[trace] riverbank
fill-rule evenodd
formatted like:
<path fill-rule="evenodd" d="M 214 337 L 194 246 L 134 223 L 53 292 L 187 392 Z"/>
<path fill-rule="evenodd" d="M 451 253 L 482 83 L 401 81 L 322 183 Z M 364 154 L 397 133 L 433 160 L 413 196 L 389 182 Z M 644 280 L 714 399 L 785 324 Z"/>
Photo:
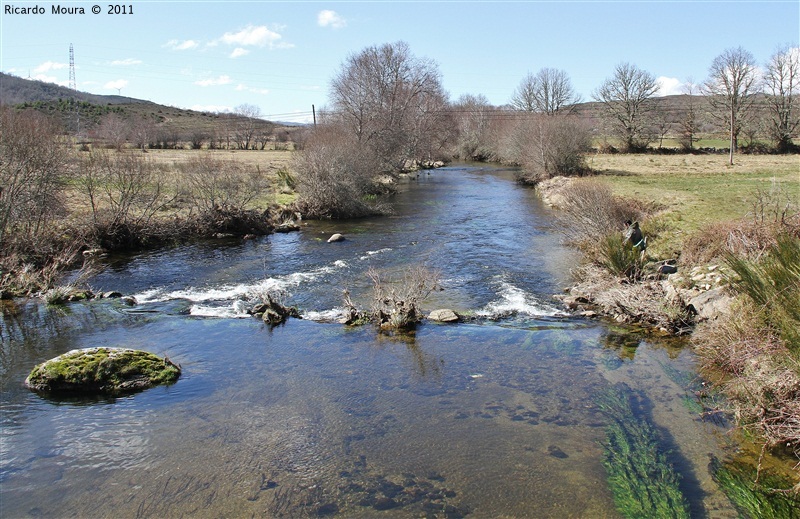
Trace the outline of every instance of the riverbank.
<path fill-rule="evenodd" d="M 772 451 L 800 460 L 800 358 L 795 330 L 800 326 L 800 313 L 788 300 L 800 298 L 800 280 L 797 268 L 800 263 L 800 185 L 796 181 L 796 157 L 748 157 L 732 168 L 715 164 L 691 165 L 695 157 L 649 157 L 601 156 L 592 161 L 599 174 L 590 179 L 553 178 L 536 186 L 543 201 L 562 210 L 557 213 L 568 239 L 584 253 L 585 264 L 575 270 L 577 281 L 561 298 L 571 310 L 644 327 L 658 333 L 690 335 L 705 380 L 727 397 L 728 409 L 741 427 Z M 623 217 L 639 220 L 647 240 L 647 250 L 631 259 L 615 252 L 614 247 L 622 248 L 621 234 Z M 779 287 L 774 301 L 753 301 L 752 283 Z M 585 225 L 576 207 L 591 207 L 592 225 Z M 800 478 L 800 463 L 794 467 L 796 481 Z M 800 482 L 788 491 L 796 495 L 800 490 Z"/>
<path fill-rule="evenodd" d="M 70 148 L 57 150 L 57 180 L 38 179 L 49 190 L 47 206 L 30 201 L 34 207 L 27 213 L 10 213 L 3 230 L 0 263 L 0 295 L 3 299 L 44 293 L 62 283 L 63 272 L 83 267 L 90 276 L 94 259 L 104 253 L 144 250 L 179 244 L 198 239 L 239 239 L 294 229 L 300 217 L 286 207 L 292 202 L 289 169 L 291 151 L 241 151 L 153 150 L 143 153 L 139 150 L 79 152 Z"/>

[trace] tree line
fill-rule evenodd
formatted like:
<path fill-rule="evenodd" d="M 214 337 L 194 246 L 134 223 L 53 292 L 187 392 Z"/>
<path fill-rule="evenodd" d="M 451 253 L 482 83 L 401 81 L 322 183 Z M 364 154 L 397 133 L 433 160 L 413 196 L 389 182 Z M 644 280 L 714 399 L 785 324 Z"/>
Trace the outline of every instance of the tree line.
<path fill-rule="evenodd" d="M 296 164 L 299 204 L 308 215 L 322 217 L 360 216 L 380 210 L 377 195 L 391 187 L 385 180 L 423 161 L 453 158 L 504 162 L 521 166 L 520 180 L 533 183 L 555 175 L 578 175 L 587 171 L 584 157 L 597 133 L 588 123 L 581 97 L 577 94 L 566 71 L 546 67 L 523 78 L 507 106 L 495 107 L 482 95 L 463 95 L 452 103 L 443 89 L 438 65 L 430 59 L 415 56 L 405 41 L 368 47 L 348 57 L 330 83 L 330 106 L 320 113 L 320 122 L 311 134 Z M 620 63 L 591 95 L 600 112 L 600 135 L 610 136 L 623 152 L 641 152 L 670 133 L 677 133 L 682 148 L 692 150 L 705 121 L 711 121 L 729 137 L 731 164 L 742 134 L 767 136 L 775 152 L 797 151 L 792 139 L 800 122 L 794 101 L 800 88 L 800 49 L 788 46 L 776 52 L 761 70 L 751 53 L 740 47 L 726 50 L 712 61 L 707 79 L 697 85 L 688 80 L 680 109 L 676 114 L 662 108 L 657 96 L 659 85 L 655 75 L 630 63 Z"/>

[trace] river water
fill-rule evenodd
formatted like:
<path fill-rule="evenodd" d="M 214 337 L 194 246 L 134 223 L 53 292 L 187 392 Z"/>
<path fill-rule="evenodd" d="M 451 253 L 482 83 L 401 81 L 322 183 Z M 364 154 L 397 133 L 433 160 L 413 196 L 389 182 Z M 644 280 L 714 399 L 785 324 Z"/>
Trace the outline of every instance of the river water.
<path fill-rule="evenodd" d="M 647 403 L 645 417 L 655 425 L 695 517 L 737 517 L 710 477 L 709 458 L 724 455 L 725 432 L 690 409 L 693 357 L 687 347 L 640 337 L 595 321 L 564 314 L 552 297 L 567 283 L 576 258 L 562 244 L 551 213 L 531 191 L 515 185 L 511 171 L 462 164 L 424 173 L 400 186 L 392 216 L 343 222 L 309 222 L 300 232 L 272 235 L 257 240 L 205 243 L 107 260 L 104 270 L 90 281 L 96 290 L 118 290 L 134 296 L 140 304 L 130 307 L 117 300 L 99 300 L 56 308 L 29 302 L 6 307 L 1 326 L 0 516 L 7 517 L 431 517 L 618 517 L 601 460 L 606 421 L 595 401 L 611 385 L 635 392 Z M 121 346 L 149 350 L 182 365 L 183 374 L 178 383 L 115 399 L 51 400 L 25 390 L 23 380 L 34 365 L 76 347 Z M 369 326 L 350 328 L 335 323 L 346 287 L 359 305 L 370 305 L 369 267 L 390 279 L 417 263 L 439 271 L 442 288 L 424 302 L 425 309 L 451 308 L 475 318 L 453 326 L 425 322 L 409 335 L 385 335 Z M 281 291 L 284 302 L 298 307 L 304 316 L 272 329 L 241 312 L 241 301 L 268 290 Z M 334 232 L 345 234 L 347 241 L 329 244 L 325 241 Z"/>

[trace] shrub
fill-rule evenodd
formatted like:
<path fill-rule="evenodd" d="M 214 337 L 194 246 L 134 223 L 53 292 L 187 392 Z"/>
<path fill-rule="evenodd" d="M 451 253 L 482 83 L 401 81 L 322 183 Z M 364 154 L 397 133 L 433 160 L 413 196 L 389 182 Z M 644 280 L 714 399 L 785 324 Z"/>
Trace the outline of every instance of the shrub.
<path fill-rule="evenodd" d="M 639 248 L 631 246 L 620 233 L 616 232 L 605 236 L 600 240 L 598 253 L 600 266 L 601 265 L 614 274 L 625 277 L 632 280 L 639 280 L 642 276 L 644 264 L 644 257 Z"/>
<path fill-rule="evenodd" d="M 556 217 L 561 231 L 569 241 L 577 245 L 586 251 L 596 253 L 604 237 L 614 233 L 621 234 L 626 220 L 640 220 L 646 210 L 635 202 L 614 196 L 608 185 L 593 179 L 576 179 L 559 189 L 559 205 L 561 209 Z"/>
<path fill-rule="evenodd" d="M 747 217 L 739 220 L 710 224 L 684 240 L 681 255 L 682 262 L 687 265 L 702 264 L 724 259 L 728 254 L 743 258 L 757 259 L 775 244 L 777 235 L 781 233 L 800 237 L 800 208 L 793 199 L 776 188 L 769 191 L 759 189 L 751 194 L 749 198 L 750 210 Z"/>
<path fill-rule="evenodd" d="M 411 328 L 422 319 L 423 315 L 419 307 L 420 302 L 439 286 L 439 272 L 419 265 L 404 268 L 400 280 L 388 280 L 376 270 L 371 268 L 367 274 L 373 284 L 372 296 L 373 300 L 371 309 L 366 313 L 358 310 L 351 300 L 349 292 L 345 290 L 344 295 L 344 300 L 348 316 L 345 320 L 348 324 L 360 324 L 368 320 L 373 321 L 385 330 L 401 330 Z"/>
<path fill-rule="evenodd" d="M 176 188 L 169 189 L 166 175 L 161 175 L 153 163 L 143 158 L 141 154 L 100 152 L 94 151 L 82 162 L 83 175 L 78 182 L 91 207 L 91 215 L 96 241 L 106 248 L 111 249 L 126 248 L 142 244 L 143 230 L 148 227 L 153 217 L 175 199 Z"/>
<path fill-rule="evenodd" d="M 336 124 L 321 126 L 309 140 L 303 151 L 298 154 L 294 163 L 294 169 L 297 173 L 295 179 L 298 198 L 296 203 L 298 208 L 307 218 L 340 218 L 361 217 L 380 213 L 385 211 L 374 199 L 370 200 L 368 195 L 376 193 L 377 189 L 374 179 L 378 171 L 378 163 L 372 154 L 357 142 L 347 137 L 346 133 L 340 130 Z"/>
<path fill-rule="evenodd" d="M 36 241 L 40 232 L 50 225 L 62 210 L 62 181 L 66 170 L 69 153 L 65 145 L 58 137 L 59 128 L 52 120 L 35 112 L 17 110 L 3 106 L 0 109 L 0 184 L 0 243 L 7 254 L 15 241 Z"/>
<path fill-rule="evenodd" d="M 538 114 L 523 119 L 511 134 L 512 161 L 522 166 L 522 171 L 517 175 L 520 182 L 534 184 L 557 175 L 566 176 L 580 176 L 589 172 L 585 159 L 585 154 L 591 147 L 590 135 L 586 127 L 578 119 L 568 116 L 549 116 Z"/>
<path fill-rule="evenodd" d="M 240 163 L 230 160 L 219 160 L 209 153 L 202 153 L 181 165 L 183 172 L 183 179 L 187 185 L 189 198 L 193 207 L 199 210 L 201 214 L 210 213 L 216 211 L 235 211 L 242 210 L 260 196 L 268 187 L 265 176 L 259 168 L 251 169 Z"/>
<path fill-rule="evenodd" d="M 368 275 L 373 283 L 373 297 L 372 316 L 382 329 L 403 329 L 411 327 L 421 320 L 423 316 L 418 304 L 439 286 L 439 275 L 437 271 L 430 270 L 422 266 L 417 265 L 406 268 L 403 272 L 400 280 L 393 283 L 383 279 L 378 271 L 370 268 Z"/>

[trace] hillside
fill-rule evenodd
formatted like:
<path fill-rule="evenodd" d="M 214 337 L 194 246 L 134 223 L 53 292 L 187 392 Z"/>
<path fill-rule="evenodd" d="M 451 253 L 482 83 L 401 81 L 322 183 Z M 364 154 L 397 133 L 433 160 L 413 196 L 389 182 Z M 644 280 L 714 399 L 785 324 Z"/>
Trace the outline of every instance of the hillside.
<path fill-rule="evenodd" d="M 107 115 L 114 114 L 129 127 L 148 125 L 151 133 L 160 133 L 159 139 L 174 141 L 190 142 L 202 139 L 207 140 L 224 134 L 226 139 L 233 133 L 240 132 L 244 126 L 254 137 L 268 135 L 274 140 L 291 140 L 291 135 L 301 129 L 295 125 L 288 125 L 257 119 L 252 119 L 231 114 L 203 112 L 162 105 L 149 101 L 116 95 L 99 95 L 76 91 L 55 84 L 25 79 L 0 72 L 0 104 L 24 108 L 31 108 L 60 118 L 68 131 L 90 136 L 98 134 L 100 126 Z"/>

